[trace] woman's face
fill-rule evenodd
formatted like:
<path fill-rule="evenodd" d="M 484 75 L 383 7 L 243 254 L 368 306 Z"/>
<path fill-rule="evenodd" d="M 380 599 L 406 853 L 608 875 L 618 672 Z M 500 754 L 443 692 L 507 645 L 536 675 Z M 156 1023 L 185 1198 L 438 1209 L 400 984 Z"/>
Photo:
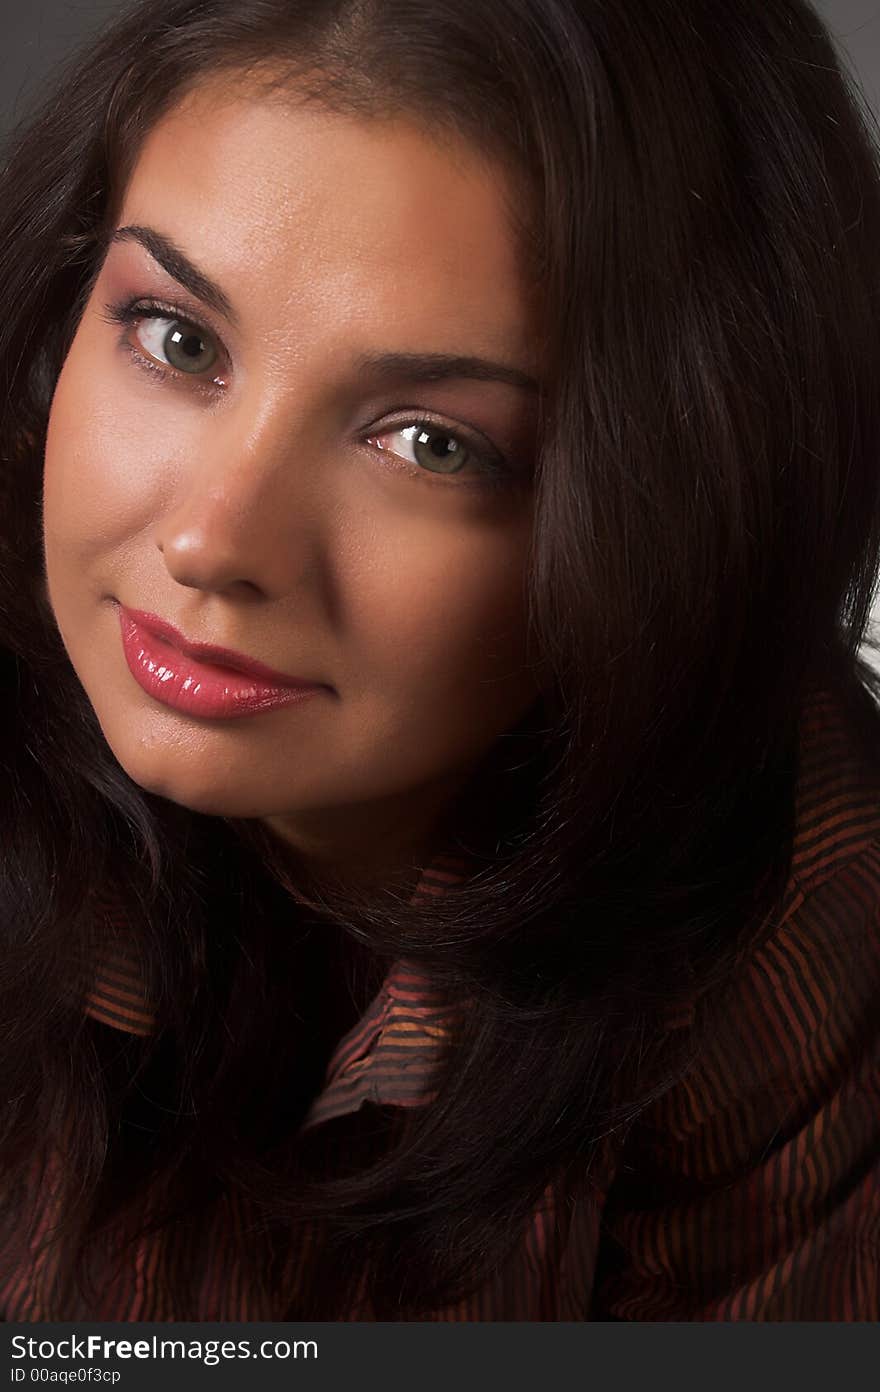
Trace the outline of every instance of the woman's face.
<path fill-rule="evenodd" d="M 44 476 L 44 538 L 48 594 L 66 649 L 118 763 L 145 789 L 206 814 L 262 819 L 315 862 L 378 864 L 418 845 L 494 740 L 517 723 L 539 694 L 525 652 L 525 591 L 537 401 L 534 389 L 463 363 L 426 375 L 424 357 L 481 359 L 536 378 L 537 311 L 508 219 L 507 177 L 468 147 L 442 149 L 412 124 L 354 120 L 211 81 L 195 91 L 151 131 L 127 187 L 113 240 L 61 372 L 51 409 Z M 122 606 L 160 616 L 191 642 L 220 645 L 323 687 L 304 700 L 232 718 L 169 705 L 163 696 L 193 664 L 153 642 L 155 687 L 147 691 L 132 673 L 122 642 Z M 137 307 L 142 317 L 114 323 L 107 306 Z"/>

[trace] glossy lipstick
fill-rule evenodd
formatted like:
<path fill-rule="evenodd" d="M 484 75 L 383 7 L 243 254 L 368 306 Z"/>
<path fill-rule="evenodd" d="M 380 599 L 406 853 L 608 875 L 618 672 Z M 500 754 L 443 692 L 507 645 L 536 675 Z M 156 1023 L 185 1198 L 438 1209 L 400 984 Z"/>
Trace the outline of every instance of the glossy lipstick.
<path fill-rule="evenodd" d="M 255 714 L 301 701 L 329 688 L 325 685 L 303 682 L 278 674 L 249 659 L 229 654 L 239 666 L 226 666 L 216 659 L 216 654 L 227 654 L 229 650 L 187 643 L 185 651 L 170 639 L 176 631 L 159 619 L 118 605 L 124 655 L 131 674 L 146 693 L 173 709 L 201 718 L 226 719 Z M 205 661 L 206 652 L 215 660 Z"/>

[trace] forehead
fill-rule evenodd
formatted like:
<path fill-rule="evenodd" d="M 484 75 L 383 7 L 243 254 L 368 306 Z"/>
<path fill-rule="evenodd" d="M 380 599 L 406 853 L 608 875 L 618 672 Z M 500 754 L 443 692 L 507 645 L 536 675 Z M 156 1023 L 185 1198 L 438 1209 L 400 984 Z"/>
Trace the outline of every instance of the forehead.
<path fill-rule="evenodd" d="M 464 143 L 437 142 L 412 120 L 355 118 L 214 79 L 191 92 L 154 127 L 144 143 L 127 188 L 119 222 L 147 224 L 172 237 L 230 292 L 230 298 L 275 314 L 312 316 L 338 309 L 370 324 L 378 310 L 407 327 L 417 322 L 455 343 L 464 323 L 483 346 L 518 352 L 525 363 L 534 338 L 535 306 L 509 210 L 516 191 L 504 168 Z"/>

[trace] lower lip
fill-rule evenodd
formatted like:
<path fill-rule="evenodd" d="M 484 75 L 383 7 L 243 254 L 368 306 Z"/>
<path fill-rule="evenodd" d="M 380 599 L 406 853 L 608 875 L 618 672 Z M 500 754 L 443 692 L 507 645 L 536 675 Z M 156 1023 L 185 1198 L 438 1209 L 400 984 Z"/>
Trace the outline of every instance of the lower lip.
<path fill-rule="evenodd" d="M 170 708 L 202 718 L 226 719 L 255 714 L 302 701 L 326 689 L 322 686 L 282 687 L 267 685 L 231 669 L 202 663 L 185 655 L 126 616 L 120 605 L 119 610 L 124 654 L 131 674 L 145 692 Z"/>

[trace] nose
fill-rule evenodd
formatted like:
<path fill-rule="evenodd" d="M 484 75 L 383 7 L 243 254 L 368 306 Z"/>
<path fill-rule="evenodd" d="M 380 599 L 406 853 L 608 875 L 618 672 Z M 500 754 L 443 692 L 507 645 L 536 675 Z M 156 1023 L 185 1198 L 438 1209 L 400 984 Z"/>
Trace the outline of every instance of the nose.
<path fill-rule="evenodd" d="M 277 598 L 302 585 L 319 563 L 319 499 L 315 496 L 319 470 L 304 467 L 308 446 L 290 411 L 268 408 L 258 411 L 243 406 L 216 414 L 199 438 L 199 458 L 181 467 L 173 506 L 162 518 L 155 538 L 169 573 L 181 585 L 208 590 L 255 592 Z"/>

